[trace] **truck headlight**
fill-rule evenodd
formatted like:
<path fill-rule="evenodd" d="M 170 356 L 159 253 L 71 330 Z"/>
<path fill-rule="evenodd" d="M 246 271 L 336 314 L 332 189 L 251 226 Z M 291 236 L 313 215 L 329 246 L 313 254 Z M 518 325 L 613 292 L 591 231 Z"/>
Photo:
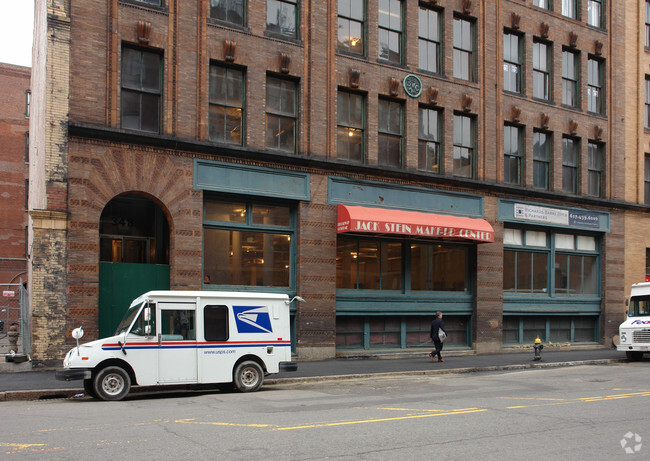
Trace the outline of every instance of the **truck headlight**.
<path fill-rule="evenodd" d="M 627 333 L 625 332 L 621 332 L 620 337 L 620 342 L 623 343 L 627 342 Z"/>

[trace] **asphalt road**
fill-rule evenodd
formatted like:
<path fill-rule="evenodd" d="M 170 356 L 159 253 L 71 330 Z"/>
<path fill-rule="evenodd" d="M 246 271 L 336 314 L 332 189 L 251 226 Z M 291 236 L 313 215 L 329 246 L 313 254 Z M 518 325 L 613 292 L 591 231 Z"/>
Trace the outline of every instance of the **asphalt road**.
<path fill-rule="evenodd" d="M 0 418 L 0 458 L 18 455 L 22 459 L 91 459 L 95 461 L 140 458 L 144 459 L 317 460 L 473 459 L 490 460 L 553 459 L 589 460 L 600 459 L 648 459 L 650 444 L 647 410 L 650 394 L 647 378 L 648 362 L 494 372 L 434 375 L 379 375 L 369 378 L 272 384 L 255 393 L 205 392 L 201 393 L 181 392 L 131 396 L 121 402 L 104 402 L 83 398 L 1 403 L 2 413 L 12 418 Z"/>

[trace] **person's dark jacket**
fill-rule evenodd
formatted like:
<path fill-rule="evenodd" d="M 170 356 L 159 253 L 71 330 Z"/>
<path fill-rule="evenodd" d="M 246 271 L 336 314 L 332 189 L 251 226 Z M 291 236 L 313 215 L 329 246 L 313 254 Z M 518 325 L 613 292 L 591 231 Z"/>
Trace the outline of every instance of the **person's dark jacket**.
<path fill-rule="evenodd" d="M 438 333 L 439 329 L 446 333 L 446 332 L 443 319 L 441 317 L 437 317 L 432 321 L 431 326 L 430 337 L 434 342 L 438 342 L 439 338 Z"/>

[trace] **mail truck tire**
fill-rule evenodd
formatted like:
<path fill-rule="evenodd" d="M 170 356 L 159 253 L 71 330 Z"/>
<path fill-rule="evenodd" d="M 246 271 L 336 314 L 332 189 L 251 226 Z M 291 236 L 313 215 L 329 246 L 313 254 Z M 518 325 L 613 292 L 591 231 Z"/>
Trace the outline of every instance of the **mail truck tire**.
<path fill-rule="evenodd" d="M 94 383 L 92 379 L 84 379 L 83 382 L 84 390 L 86 395 L 90 397 L 97 398 L 97 395 L 94 388 Z"/>
<path fill-rule="evenodd" d="M 235 368 L 234 377 L 233 375 L 235 387 L 241 392 L 253 392 L 260 388 L 264 379 L 264 373 L 261 367 L 257 362 L 251 361 L 244 361 Z"/>
<path fill-rule="evenodd" d="M 127 372 L 122 368 L 115 366 L 110 366 L 98 371 L 94 378 L 94 389 L 98 398 L 109 401 L 114 401 L 123 399 L 129 392 L 131 384 L 130 378 Z"/>
<path fill-rule="evenodd" d="M 630 361 L 641 361 L 643 358 L 643 352 L 639 351 L 626 351 L 626 356 L 629 362 Z"/>

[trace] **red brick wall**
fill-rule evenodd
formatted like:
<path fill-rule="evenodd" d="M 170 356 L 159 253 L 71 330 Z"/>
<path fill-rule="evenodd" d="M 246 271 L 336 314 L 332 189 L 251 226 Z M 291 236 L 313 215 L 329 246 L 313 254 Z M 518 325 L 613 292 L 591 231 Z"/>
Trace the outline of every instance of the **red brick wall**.
<path fill-rule="evenodd" d="M 26 114 L 26 92 L 30 86 L 30 68 L 0 63 L 0 135 L 0 215 L 0 283 L 18 283 L 19 279 L 27 280 L 25 254 L 25 228 L 27 224 L 25 181 L 28 177 L 28 165 L 26 161 L 26 134 L 29 128 L 29 120 Z"/>

